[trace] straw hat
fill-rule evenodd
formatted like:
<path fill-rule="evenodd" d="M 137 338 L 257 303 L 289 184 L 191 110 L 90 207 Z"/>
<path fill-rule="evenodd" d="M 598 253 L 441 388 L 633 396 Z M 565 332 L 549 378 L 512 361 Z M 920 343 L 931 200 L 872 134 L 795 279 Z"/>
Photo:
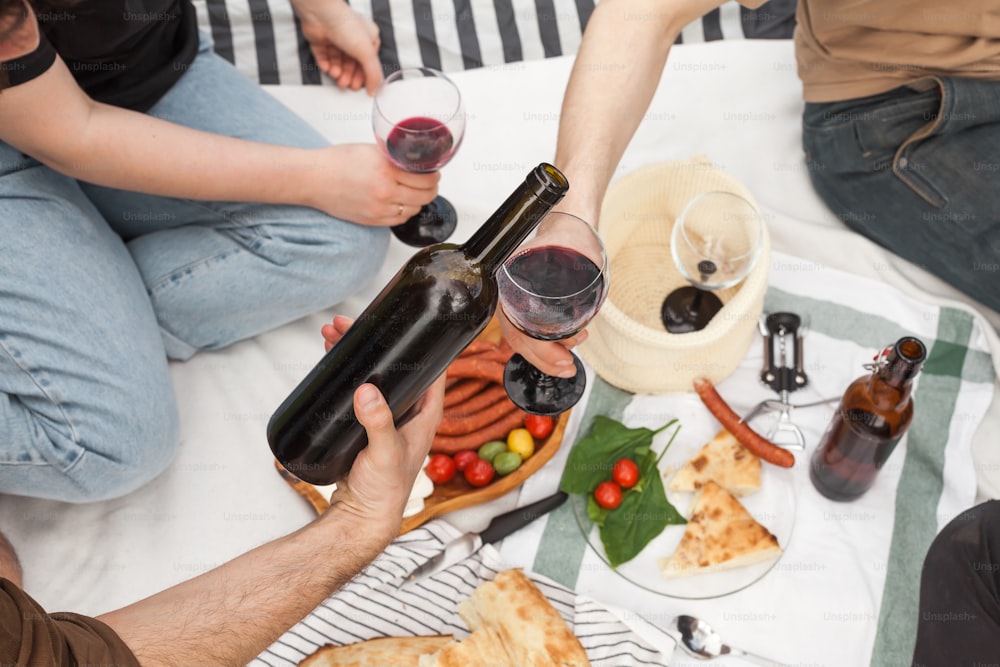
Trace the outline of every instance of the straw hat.
<path fill-rule="evenodd" d="M 674 222 L 691 199 L 704 192 L 715 190 L 734 192 L 757 205 L 747 188 L 700 155 L 691 159 L 654 164 L 635 170 L 613 183 L 604 199 L 598 229 L 604 241 L 610 264 L 610 292 L 600 311 L 588 326 L 589 338 L 578 351 L 599 376 L 611 384 L 634 393 L 661 393 L 691 391 L 693 378 L 704 375 L 716 383 L 730 374 L 742 361 L 754 337 L 767 286 L 770 240 L 765 223 L 759 257 L 749 276 L 735 286 L 716 292 L 725 306 L 701 331 L 681 334 L 667 333 L 659 317 L 664 297 L 675 288 L 689 284 L 676 267 L 671 257 L 670 238 Z"/>

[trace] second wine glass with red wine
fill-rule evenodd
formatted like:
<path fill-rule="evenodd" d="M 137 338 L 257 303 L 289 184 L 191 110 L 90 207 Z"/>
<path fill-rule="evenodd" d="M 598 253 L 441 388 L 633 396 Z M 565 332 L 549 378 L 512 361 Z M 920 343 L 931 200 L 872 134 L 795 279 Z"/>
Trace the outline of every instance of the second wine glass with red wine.
<path fill-rule="evenodd" d="M 598 312 L 607 294 L 609 274 L 606 253 L 602 240 L 591 225 L 579 217 L 564 212 L 551 212 L 542 221 L 537 229 L 507 261 L 498 274 L 500 306 L 511 323 L 532 338 L 553 341 L 568 338 L 581 331 Z M 544 374 L 519 354 L 515 354 L 505 367 L 504 382 L 508 395 L 517 406 L 528 413 L 544 415 L 557 415 L 572 407 L 582 397 L 586 384 L 586 376 L 579 358 L 573 355 L 577 371 L 573 378 L 561 378 Z"/>
<path fill-rule="evenodd" d="M 442 72 L 426 67 L 402 68 L 387 77 L 380 84 L 374 99 L 373 126 L 377 142 L 388 158 L 401 169 L 414 173 L 431 173 L 437 171 L 450 160 L 462 141 L 466 119 L 461 95 L 456 85 Z M 407 221 L 391 228 L 395 236 L 408 245 L 422 247 L 442 242 L 451 236 L 457 225 L 457 215 L 453 206 L 445 198 L 438 196 Z"/>

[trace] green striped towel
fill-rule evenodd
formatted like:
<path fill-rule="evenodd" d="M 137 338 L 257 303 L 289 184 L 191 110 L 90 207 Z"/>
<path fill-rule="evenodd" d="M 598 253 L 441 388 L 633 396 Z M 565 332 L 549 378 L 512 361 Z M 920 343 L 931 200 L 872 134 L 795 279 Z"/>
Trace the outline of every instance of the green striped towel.
<path fill-rule="evenodd" d="M 807 446 L 785 478 L 758 493 L 775 505 L 757 518 L 766 525 L 794 518 L 783 556 L 772 569 L 744 589 L 709 599 L 680 599 L 662 594 L 674 592 L 651 566 L 647 578 L 632 570 L 627 578 L 611 571 L 584 537 L 586 522 L 573 501 L 504 541 L 501 552 L 507 562 L 533 570 L 598 601 L 634 611 L 660 624 L 681 613 L 698 616 L 716 627 L 730 643 L 786 663 L 835 667 L 909 665 L 916 630 L 919 578 L 924 554 L 937 531 L 954 516 L 975 503 L 976 477 L 970 450 L 972 438 L 993 397 L 994 372 L 982 321 L 965 311 L 922 303 L 880 283 L 775 253 L 764 312 L 792 311 L 809 319 L 803 347 L 809 385 L 791 395 L 793 404 L 841 394 L 851 380 L 867 372 L 861 366 L 902 335 L 917 335 L 930 350 L 915 390 L 915 416 L 908 433 L 884 467 L 871 491 L 853 503 L 836 503 L 821 496 L 809 483 L 808 459 L 833 413 L 833 405 L 793 411 L 792 418 L 805 434 Z M 634 395 L 614 388 L 590 374 L 587 394 L 574 411 L 561 451 L 523 486 L 519 504 L 548 495 L 556 487 L 569 450 L 597 415 L 606 415 L 632 426 L 655 427 L 676 416 L 683 425 L 669 454 L 679 462 L 709 439 L 719 427 L 694 394 Z M 741 414 L 775 393 L 758 382 L 764 347 L 758 338 L 740 367 L 717 387 L 724 398 Z M 670 432 L 658 435 L 653 448 L 663 447 Z M 669 553 L 641 554 L 649 563 Z M 753 424 L 766 432 L 766 418 Z M 791 503 L 782 494 L 791 489 Z"/>

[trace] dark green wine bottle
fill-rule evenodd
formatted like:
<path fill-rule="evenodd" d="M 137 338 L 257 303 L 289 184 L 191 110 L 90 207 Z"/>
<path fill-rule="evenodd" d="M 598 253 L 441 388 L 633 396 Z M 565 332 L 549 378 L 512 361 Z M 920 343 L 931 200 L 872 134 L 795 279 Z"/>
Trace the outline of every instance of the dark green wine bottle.
<path fill-rule="evenodd" d="M 420 396 L 489 322 L 498 304 L 497 270 L 568 190 L 568 180 L 555 166 L 543 163 L 530 172 L 525 180 L 464 244 L 441 243 L 419 250 L 387 284 L 338 343 L 332 347 L 272 415 L 267 428 L 267 438 L 274 456 L 291 473 L 310 484 L 325 485 L 345 478 L 360 451 L 367 445 L 367 435 L 353 412 L 353 391 L 363 383 L 372 383 L 383 393 L 398 425 Z"/>

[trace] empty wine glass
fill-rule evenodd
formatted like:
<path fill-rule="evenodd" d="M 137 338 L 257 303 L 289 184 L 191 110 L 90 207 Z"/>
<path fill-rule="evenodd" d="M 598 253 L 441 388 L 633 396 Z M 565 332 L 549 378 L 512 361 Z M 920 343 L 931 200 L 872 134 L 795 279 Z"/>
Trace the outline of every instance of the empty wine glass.
<path fill-rule="evenodd" d="M 549 212 L 535 231 L 507 261 L 498 274 L 500 306 L 511 323 L 532 338 L 543 340 L 562 340 L 580 332 L 599 310 L 607 293 L 608 281 L 608 262 L 601 238 L 589 223 L 576 216 L 561 212 Z M 573 378 L 559 378 L 542 373 L 519 354 L 514 354 L 505 367 L 504 382 L 508 395 L 516 405 L 526 412 L 543 415 L 556 415 L 572 407 L 582 396 L 587 381 L 580 358 L 573 356 L 577 371 Z"/>
<path fill-rule="evenodd" d="M 373 126 L 377 141 L 387 157 L 401 169 L 414 173 L 431 173 L 438 170 L 450 160 L 462 141 L 465 127 L 465 114 L 461 95 L 456 85 L 442 72 L 426 67 L 402 68 L 387 77 L 380 84 L 374 99 Z M 408 245 L 422 247 L 446 240 L 456 228 L 457 216 L 454 208 L 444 197 L 438 196 L 407 221 L 391 228 L 395 236 Z"/>
<path fill-rule="evenodd" d="M 693 284 L 673 290 L 663 301 L 661 315 L 664 326 L 672 333 L 685 333 L 703 329 L 722 307 L 722 302 L 714 292 L 735 285 L 746 277 L 756 264 L 763 236 L 763 224 L 760 213 L 750 201 L 735 193 L 723 191 L 709 191 L 700 194 L 688 203 L 676 221 L 671 234 L 671 252 L 674 263 L 686 279 Z"/>

